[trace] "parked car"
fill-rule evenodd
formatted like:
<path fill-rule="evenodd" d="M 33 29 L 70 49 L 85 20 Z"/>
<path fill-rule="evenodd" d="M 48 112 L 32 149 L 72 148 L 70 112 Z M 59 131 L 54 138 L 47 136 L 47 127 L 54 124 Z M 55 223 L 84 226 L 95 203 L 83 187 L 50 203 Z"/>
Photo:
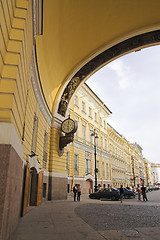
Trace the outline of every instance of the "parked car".
<path fill-rule="evenodd" d="M 135 198 L 136 193 L 131 190 L 130 190 L 126 188 L 124 188 L 124 198 L 131 198 L 131 197 Z"/>
<path fill-rule="evenodd" d="M 99 199 L 104 198 L 114 200 L 119 200 L 120 196 L 120 193 L 118 189 L 114 188 L 105 188 L 101 189 L 98 191 L 94 193 L 91 193 L 89 196 L 89 198 L 94 199 Z"/>
<path fill-rule="evenodd" d="M 124 190 L 124 195 L 123 193 L 124 198 L 128 199 L 132 197 L 135 198 L 136 194 L 136 193 L 131 190 L 127 189 L 128 188 L 123 188 Z M 120 189 L 119 187 L 118 189 Z"/>
<path fill-rule="evenodd" d="M 147 190 L 151 192 L 152 191 L 154 190 L 152 185 L 151 185 L 147 187 Z"/>

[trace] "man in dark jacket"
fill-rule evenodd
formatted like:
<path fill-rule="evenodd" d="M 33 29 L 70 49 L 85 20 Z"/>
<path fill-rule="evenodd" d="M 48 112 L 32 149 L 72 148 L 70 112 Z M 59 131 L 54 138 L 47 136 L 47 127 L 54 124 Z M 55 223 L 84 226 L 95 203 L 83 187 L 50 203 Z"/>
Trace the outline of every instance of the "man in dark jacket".
<path fill-rule="evenodd" d="M 120 196 L 121 204 L 123 201 L 123 196 L 124 192 L 123 185 L 121 185 L 120 190 Z"/>
<path fill-rule="evenodd" d="M 144 202 L 145 200 L 148 201 L 146 194 L 146 187 L 144 187 L 144 183 L 141 188 L 143 199 Z"/>
<path fill-rule="evenodd" d="M 74 201 L 76 201 L 77 188 L 77 184 L 75 184 L 74 188 L 73 186 L 74 197 Z"/>

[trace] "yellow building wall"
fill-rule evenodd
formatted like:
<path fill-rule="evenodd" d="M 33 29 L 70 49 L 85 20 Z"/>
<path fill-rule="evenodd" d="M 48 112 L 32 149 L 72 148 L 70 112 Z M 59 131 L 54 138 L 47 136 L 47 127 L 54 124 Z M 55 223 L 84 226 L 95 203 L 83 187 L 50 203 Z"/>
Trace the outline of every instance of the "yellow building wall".
<path fill-rule="evenodd" d="M 111 176 L 112 184 L 115 186 L 120 187 L 121 183 L 124 186 L 128 186 L 133 185 L 133 181 L 130 180 L 133 178 L 132 162 L 131 159 L 132 154 L 134 157 L 134 173 L 136 177 L 135 182 L 136 184 L 139 183 L 139 169 L 137 152 L 132 146 L 123 136 L 118 134 L 116 130 L 108 125 L 108 131 L 109 137 L 108 146 L 108 150 L 110 154 L 111 172 Z"/>
<path fill-rule="evenodd" d="M 26 97 L 30 72 L 30 62 L 31 58 L 33 41 L 32 40 L 32 20 L 31 1 L 15 1 L 2 1 L 0 5 L 0 20 L 1 24 L 0 35 L 0 49 L 1 53 L 0 55 L 2 60 L 0 70 L 0 85 L 1 89 L 0 100 L 1 105 L 0 116 L 0 121 L 11 122 L 13 123 L 17 131 L 19 138 L 21 138 L 23 129 L 24 119 L 24 112 L 26 100 Z"/>
<path fill-rule="evenodd" d="M 50 145 L 49 162 L 49 171 L 52 172 L 62 173 L 66 173 L 66 154 L 63 154 L 61 157 L 59 154 L 59 150 L 58 152 L 59 146 L 59 137 L 60 131 L 53 127 L 51 128 L 50 137 Z"/>
<path fill-rule="evenodd" d="M 33 129 L 34 114 L 37 112 L 37 104 L 34 93 L 32 86 L 31 81 L 30 82 L 27 95 L 27 99 L 25 108 L 25 123 L 24 136 L 24 140 L 23 144 L 24 148 L 24 156 L 23 156 L 26 161 L 28 159 L 27 154 L 30 154 L 31 152 L 32 139 Z"/>
<path fill-rule="evenodd" d="M 0 21 L 1 25 L 0 32 L 0 121 L 13 123 L 17 132 L 19 139 L 23 144 L 23 158 L 28 161 L 28 156 L 31 152 L 32 137 L 33 129 L 34 114 L 37 113 L 38 119 L 37 147 L 36 149 L 41 168 L 43 165 L 43 155 L 44 133 L 46 130 L 48 133 L 48 151 L 49 153 L 50 128 L 49 126 L 47 130 L 47 123 L 40 110 L 38 111 L 38 106 L 32 86 L 31 79 L 31 63 L 33 44 L 32 12 L 32 0 L 14 0 L 8 1 L 2 0 L 0 3 Z M 49 159 L 49 154 L 48 155 L 48 161 Z M 46 168 L 48 168 L 47 164 Z"/>
<path fill-rule="evenodd" d="M 75 135 L 75 139 L 74 143 L 69 145 L 68 151 L 70 151 L 70 160 L 69 171 L 68 175 L 77 181 L 82 180 L 89 174 L 86 171 L 86 153 L 90 153 L 91 165 L 91 169 L 90 173 L 94 179 L 95 175 L 94 171 L 95 167 L 94 142 L 94 138 L 92 136 L 92 143 L 90 143 L 90 136 L 91 132 L 95 129 L 98 134 L 99 138 L 97 140 L 96 146 L 97 150 L 96 159 L 99 164 L 99 171 L 97 175 L 98 180 L 98 184 L 104 185 L 103 184 L 106 180 L 110 180 L 110 164 L 109 159 L 105 156 L 106 152 L 103 157 L 103 153 L 105 146 L 105 138 L 107 141 L 107 128 L 104 128 L 104 120 L 108 121 L 106 119 L 110 111 L 105 108 L 102 103 L 85 84 L 76 94 L 77 104 L 74 104 L 74 98 L 70 105 L 70 117 L 78 122 L 78 129 Z M 78 154 L 78 171 L 74 171 L 74 154 Z M 85 126 L 86 131 L 85 138 L 83 140 L 82 131 L 82 126 Z M 92 116 L 89 115 L 89 108 L 93 109 L 92 110 Z M 108 177 L 106 171 L 106 163 L 108 163 Z M 103 125 L 100 124 L 100 116 L 103 120 Z M 103 144 L 101 147 L 101 136 L 103 136 Z M 84 111 L 82 107 L 82 103 L 86 104 L 85 105 Z M 95 121 L 95 113 L 97 113 L 97 121 Z M 105 109 L 102 110 L 103 106 Z M 107 121 L 105 125 L 107 126 Z"/>

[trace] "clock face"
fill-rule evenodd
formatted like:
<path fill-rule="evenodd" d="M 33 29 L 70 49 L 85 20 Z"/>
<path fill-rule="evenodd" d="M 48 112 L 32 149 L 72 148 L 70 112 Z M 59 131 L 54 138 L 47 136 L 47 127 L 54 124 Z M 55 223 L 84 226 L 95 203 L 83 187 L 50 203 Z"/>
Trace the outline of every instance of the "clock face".
<path fill-rule="evenodd" d="M 66 119 L 62 124 L 61 128 L 64 133 L 69 133 L 73 132 L 73 131 L 75 128 L 75 123 L 72 119 L 68 118 L 70 119 Z"/>

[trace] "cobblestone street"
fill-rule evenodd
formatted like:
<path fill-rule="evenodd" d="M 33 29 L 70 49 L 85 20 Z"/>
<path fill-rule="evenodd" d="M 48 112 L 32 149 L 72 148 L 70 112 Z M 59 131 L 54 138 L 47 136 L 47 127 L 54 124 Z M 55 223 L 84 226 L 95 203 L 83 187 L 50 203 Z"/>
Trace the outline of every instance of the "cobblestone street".
<path fill-rule="evenodd" d="M 159 206 L 155 206 L 127 205 L 117 205 L 111 204 L 113 205 L 99 204 L 89 203 L 80 206 L 75 209 L 75 212 L 87 223 L 93 228 L 97 231 L 112 230 L 129 229 L 141 227 L 155 227 L 160 226 L 160 208 Z"/>
<path fill-rule="evenodd" d="M 148 202 L 138 201 L 137 198 L 133 199 L 125 199 L 122 204 L 118 201 L 102 201 L 89 199 L 87 195 L 82 195 L 80 202 L 74 202 L 72 196 L 67 200 L 60 200 L 43 203 L 41 206 L 33 208 L 20 220 L 19 225 L 14 240 L 35 240 L 36 238 L 40 240 L 66 240 L 70 239 L 79 240 L 106 240 L 128 240 L 132 239 L 149 240 L 159 240 L 160 226 L 160 190 L 158 191 L 146 193 L 149 200 Z"/>

